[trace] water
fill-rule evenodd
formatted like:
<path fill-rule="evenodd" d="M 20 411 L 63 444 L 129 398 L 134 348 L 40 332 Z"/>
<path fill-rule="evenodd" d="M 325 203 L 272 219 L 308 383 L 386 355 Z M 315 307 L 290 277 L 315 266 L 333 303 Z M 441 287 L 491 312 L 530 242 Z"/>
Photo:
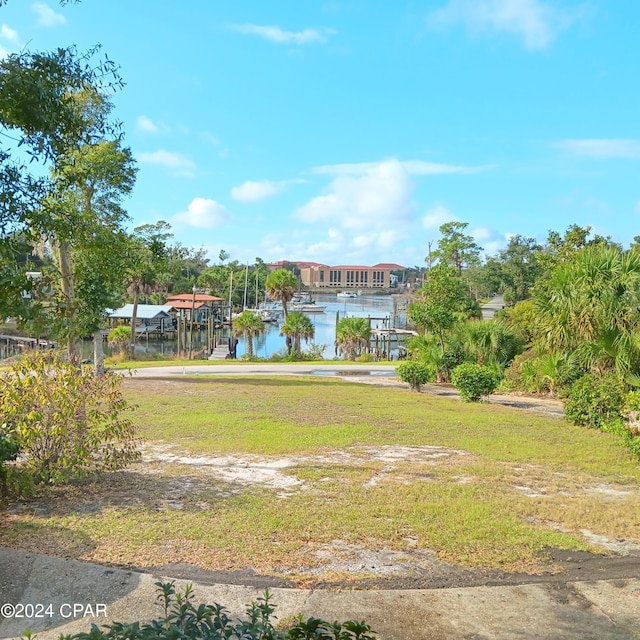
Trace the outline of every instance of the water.
<path fill-rule="evenodd" d="M 326 346 L 323 354 L 324 358 L 336 358 L 335 345 L 335 335 L 337 318 L 341 319 L 346 316 L 353 317 L 370 317 L 372 329 L 391 327 L 393 312 L 393 300 L 391 296 L 359 296 L 355 298 L 337 298 L 335 294 L 316 294 L 314 299 L 318 305 L 326 306 L 325 312 L 308 314 L 315 328 L 315 337 L 307 343 L 302 342 L 302 351 L 308 350 L 311 343 Z M 256 339 L 254 337 L 254 355 L 261 358 L 269 358 L 273 353 L 280 352 L 286 355 L 286 347 L 285 338 L 279 335 L 280 328 L 274 324 L 267 324 L 266 331 Z M 246 339 L 241 339 L 238 345 L 238 358 L 246 352 Z M 396 326 L 403 328 L 406 324 L 406 318 L 402 316 L 396 319 Z"/>
<path fill-rule="evenodd" d="M 323 357 L 329 359 L 336 357 L 335 344 L 335 332 L 337 319 L 341 319 L 346 316 L 371 318 L 372 329 L 383 329 L 394 325 L 398 328 L 406 328 L 406 316 L 403 312 L 394 318 L 393 298 L 389 296 L 369 296 L 363 295 L 356 298 L 338 298 L 333 294 L 315 294 L 314 299 L 318 305 L 327 306 L 324 313 L 307 314 L 315 328 L 315 337 L 307 343 L 302 342 L 302 351 L 308 350 L 311 343 L 325 346 Z M 268 359 L 273 353 L 280 352 L 286 354 L 285 338 L 280 335 L 280 328 L 276 323 L 265 323 L 265 332 L 253 340 L 254 352 L 255 357 Z M 163 340 L 141 337 L 136 347 L 136 353 L 143 357 L 147 355 L 173 357 L 177 354 L 177 342 L 173 340 Z M 207 331 L 193 331 L 193 350 L 197 353 L 207 346 Z M 81 346 L 81 357 L 88 360 L 93 359 L 93 350 L 92 343 L 88 341 Z M 240 337 L 237 352 L 238 359 L 247 352 L 246 339 Z M 226 342 L 228 335 L 228 327 L 221 332 L 217 332 L 218 342 Z M 110 350 L 106 342 L 104 346 L 105 356 L 110 355 Z M 279 324 L 284 320 L 280 315 Z"/>

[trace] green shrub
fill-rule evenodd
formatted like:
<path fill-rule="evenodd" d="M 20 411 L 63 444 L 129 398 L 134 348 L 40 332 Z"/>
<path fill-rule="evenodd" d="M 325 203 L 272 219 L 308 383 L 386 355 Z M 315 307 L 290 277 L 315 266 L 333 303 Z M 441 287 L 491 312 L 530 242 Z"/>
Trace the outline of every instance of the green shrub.
<path fill-rule="evenodd" d="M 565 415 L 570 422 L 577 425 L 600 429 L 617 420 L 622 420 L 625 400 L 625 385 L 615 373 L 599 374 L 591 373 L 583 376 L 571 386 L 565 405 Z"/>
<path fill-rule="evenodd" d="M 626 394 L 624 409 L 624 426 L 625 432 L 621 434 L 625 444 L 637 457 L 640 457 L 640 391 L 632 391 Z"/>
<path fill-rule="evenodd" d="M 374 361 L 374 356 L 370 353 L 367 352 L 360 354 L 356 359 L 357 362 L 361 362 L 365 363 Z"/>
<path fill-rule="evenodd" d="M 21 467 L 38 483 L 58 484 L 96 472 L 120 469 L 139 458 L 133 424 L 125 415 L 130 409 L 120 392 L 121 376 L 111 371 L 97 378 L 90 369 L 81 369 L 63 360 L 53 352 L 32 352 L 18 361 L 7 375 L 0 376 L 0 404 L 3 414 L 4 430 L 12 439 L 26 458 Z"/>
<path fill-rule="evenodd" d="M 432 367 L 422 362 L 409 361 L 405 361 L 397 365 L 396 372 L 400 380 L 409 384 L 412 391 L 419 392 L 422 385 L 427 383 L 433 381 Z"/>
<path fill-rule="evenodd" d="M 496 373 L 489 368 L 473 363 L 463 363 L 455 368 L 452 372 L 451 376 L 451 380 L 453 384 L 458 390 L 462 399 L 468 402 L 477 402 L 484 396 L 489 395 L 495 390 L 499 382 L 499 378 Z"/>
<path fill-rule="evenodd" d="M 375 640 L 376 636 L 364 622 L 351 621 L 330 623 L 319 619 L 310 618 L 306 621 L 299 619 L 282 631 L 273 627 L 271 617 L 275 609 L 268 590 L 246 609 L 247 618 L 242 620 L 232 619 L 224 607 L 218 604 L 197 606 L 193 604 L 193 591 L 189 584 L 183 594 L 175 592 L 174 583 L 158 583 L 158 601 L 164 609 L 163 617 L 149 623 L 137 622 L 126 624 L 115 622 L 105 628 L 101 629 L 94 625 L 90 634 L 82 633 L 66 636 L 61 640 L 306 640 Z"/>
<path fill-rule="evenodd" d="M 19 447 L 13 438 L 6 431 L 9 426 L 5 423 L 0 424 L 0 497 L 6 497 L 7 493 L 7 470 L 5 463 L 16 459 L 19 452 Z"/>
<path fill-rule="evenodd" d="M 504 374 L 504 385 L 506 389 L 526 391 L 532 393 L 550 394 L 555 397 L 565 397 L 568 392 L 568 387 L 585 373 L 579 367 L 576 356 L 569 354 L 549 352 L 537 354 L 531 349 L 517 356 Z"/>
<path fill-rule="evenodd" d="M 303 353 L 303 359 L 313 361 L 320 360 L 324 360 L 324 353 L 328 345 L 319 344 L 312 342 L 308 345 L 308 349 Z"/>

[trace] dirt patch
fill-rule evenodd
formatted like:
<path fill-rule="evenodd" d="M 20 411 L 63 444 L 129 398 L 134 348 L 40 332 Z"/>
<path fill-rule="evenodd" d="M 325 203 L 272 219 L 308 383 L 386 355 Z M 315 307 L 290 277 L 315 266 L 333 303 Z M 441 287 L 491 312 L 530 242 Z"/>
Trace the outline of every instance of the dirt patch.
<path fill-rule="evenodd" d="M 143 450 L 143 463 L 157 465 L 148 467 L 140 466 L 143 473 L 160 473 L 162 464 L 175 465 L 196 469 L 205 474 L 221 480 L 231 486 L 236 485 L 238 491 L 247 486 L 259 486 L 278 490 L 278 497 L 285 498 L 294 490 L 303 490 L 307 487 L 306 483 L 287 471 L 303 466 L 323 464 L 342 465 L 354 467 L 366 465 L 371 462 L 382 462 L 385 466 L 368 480 L 367 485 L 374 486 L 394 473 L 399 464 L 414 463 L 425 463 L 436 464 L 453 459 L 471 455 L 466 452 L 444 447 L 431 446 L 410 447 L 402 446 L 366 447 L 353 447 L 315 456 L 291 456 L 283 458 L 268 458 L 256 455 L 192 456 L 178 453 L 172 445 L 148 445 Z M 185 487 L 184 480 L 180 478 L 177 482 L 177 488 L 184 491 Z"/>
<path fill-rule="evenodd" d="M 210 509 L 209 498 L 201 497 L 214 486 L 221 497 L 239 494 L 251 487 L 267 488 L 283 499 L 312 489 L 313 483 L 295 476 L 296 469 L 317 466 L 363 467 L 374 462 L 379 463 L 374 473 L 361 480 L 370 486 L 387 481 L 416 481 L 416 475 L 411 472 L 412 464 L 421 472 L 419 480 L 432 481 L 425 468 L 459 464 L 474 458 L 467 452 L 444 447 L 426 446 L 351 447 L 314 456 L 267 457 L 254 455 L 193 456 L 170 446 L 145 447 L 143 461 L 134 472 L 122 472 L 110 480 L 108 491 L 98 485 L 80 488 L 73 494 L 16 504 L 9 510 L 13 514 L 32 514 L 45 517 L 50 513 L 92 513 L 108 505 L 124 506 L 140 504 L 160 510 Z M 585 529 L 581 533 L 588 542 L 602 549 L 604 554 L 547 550 L 540 560 L 547 570 L 537 574 L 509 573 L 498 570 L 472 570 L 440 561 L 430 549 L 420 548 L 418 539 L 406 538 L 404 550 L 391 549 L 374 541 L 369 545 L 338 539 L 325 543 L 308 543 L 306 558 L 312 561 L 308 566 L 297 566 L 295 571 L 276 568 L 264 574 L 249 568 L 236 571 L 208 570 L 180 560 L 168 564 L 136 567 L 144 570 L 207 583 L 225 583 L 252 586 L 311 586 L 315 588 L 373 588 L 396 589 L 463 587 L 485 585 L 517 585 L 530 583 L 633 578 L 640 574 L 640 541 L 608 538 Z M 626 487 L 602 483 L 581 488 L 585 493 L 613 500 L 620 500 L 631 491 Z M 552 489 L 523 482 L 513 488 L 532 498 L 548 495 Z M 561 530 L 560 525 L 545 521 L 534 524 Z"/>

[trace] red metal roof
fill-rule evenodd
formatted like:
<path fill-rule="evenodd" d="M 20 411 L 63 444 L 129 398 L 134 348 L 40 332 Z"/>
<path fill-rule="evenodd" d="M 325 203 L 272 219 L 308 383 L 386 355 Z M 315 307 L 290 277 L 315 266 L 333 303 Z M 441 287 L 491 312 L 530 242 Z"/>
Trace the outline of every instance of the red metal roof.
<path fill-rule="evenodd" d="M 197 310 L 205 306 L 206 306 L 205 302 L 200 302 L 196 301 L 194 305 L 193 300 L 189 301 L 185 300 L 171 300 L 173 301 L 168 301 L 166 306 L 170 306 L 175 309 L 191 309 L 192 307 Z"/>
<path fill-rule="evenodd" d="M 185 293 L 169 296 L 167 300 L 167 304 L 171 304 L 175 301 L 179 301 L 186 300 L 192 302 L 194 298 L 193 293 Z M 222 301 L 225 299 L 218 297 L 212 296 L 205 294 L 195 294 L 195 300 L 201 302 Z"/>
<path fill-rule="evenodd" d="M 382 263 L 371 266 L 351 265 L 341 265 L 329 267 L 332 269 L 339 269 L 362 270 L 390 270 L 403 269 L 405 268 L 395 264 L 385 263 Z"/>
<path fill-rule="evenodd" d="M 326 265 L 320 263 L 309 261 L 292 261 L 282 260 L 277 262 L 271 263 L 267 263 L 267 266 L 272 267 L 282 268 L 285 264 L 291 264 L 297 266 L 298 268 L 311 267 L 321 267 Z"/>

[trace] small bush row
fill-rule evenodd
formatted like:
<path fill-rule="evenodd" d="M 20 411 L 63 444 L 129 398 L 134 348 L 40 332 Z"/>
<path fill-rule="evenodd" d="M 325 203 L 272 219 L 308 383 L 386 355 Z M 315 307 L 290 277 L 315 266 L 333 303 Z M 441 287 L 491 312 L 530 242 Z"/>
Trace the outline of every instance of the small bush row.
<path fill-rule="evenodd" d="M 376 636 L 369 626 L 363 622 L 351 621 L 331 623 L 320 619 L 313 618 L 303 621 L 301 617 L 284 629 L 277 629 L 271 621 L 275 608 L 271 601 L 271 595 L 268 590 L 247 608 L 245 619 L 232 619 L 224 607 L 218 604 L 209 605 L 201 604 L 196 606 L 193 602 L 193 590 L 189 584 L 183 593 L 176 592 L 174 582 L 157 582 L 158 601 L 164 610 L 163 616 L 150 622 L 113 623 L 101 629 L 94 625 L 89 633 L 62 636 L 60 640 L 315 640 L 375 640 Z"/>

